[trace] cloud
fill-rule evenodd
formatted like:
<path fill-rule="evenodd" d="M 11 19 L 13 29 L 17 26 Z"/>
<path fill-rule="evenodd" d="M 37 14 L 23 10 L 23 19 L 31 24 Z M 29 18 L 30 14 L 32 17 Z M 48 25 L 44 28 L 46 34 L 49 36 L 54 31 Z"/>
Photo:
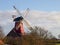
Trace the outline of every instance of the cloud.
<path fill-rule="evenodd" d="M 59 34 L 58 32 L 60 32 L 59 30 L 60 30 L 60 12 L 59 11 L 51 11 L 51 12 L 46 12 L 46 11 L 37 11 L 37 10 L 32 10 L 29 12 L 29 15 L 26 16 L 25 18 L 27 18 L 27 20 L 29 20 L 31 22 L 32 25 L 38 25 L 38 26 L 44 27 L 45 29 L 51 31 L 53 33 L 53 35 L 56 35 L 57 36 Z M 16 16 L 19 16 L 16 11 L 5 11 L 3 12 L 3 11 L 0 11 L 0 25 L 3 25 L 4 28 L 5 30 L 5 32 L 7 31 L 8 33 L 12 28 L 14 23 L 13 21 L 12 15 L 16 15 Z M 20 12 L 23 13 L 24 16 L 24 13 L 23 12 Z M 11 26 L 11 27 L 8 26 Z M 10 28 L 11 28 L 11 29 Z M 9 29 L 9 30 L 8 29 Z M 8 30 L 8 31 L 7 30 Z M 57 33 L 57 34 L 56 33 Z"/>

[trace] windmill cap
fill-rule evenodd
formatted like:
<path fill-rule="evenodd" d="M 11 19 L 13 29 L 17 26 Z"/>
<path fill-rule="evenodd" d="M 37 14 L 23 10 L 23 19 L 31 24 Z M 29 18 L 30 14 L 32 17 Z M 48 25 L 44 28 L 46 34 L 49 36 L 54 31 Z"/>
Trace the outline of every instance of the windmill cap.
<path fill-rule="evenodd" d="M 23 20 L 23 17 L 21 16 L 16 18 L 12 21 L 16 21 L 14 22 L 18 21 Z"/>

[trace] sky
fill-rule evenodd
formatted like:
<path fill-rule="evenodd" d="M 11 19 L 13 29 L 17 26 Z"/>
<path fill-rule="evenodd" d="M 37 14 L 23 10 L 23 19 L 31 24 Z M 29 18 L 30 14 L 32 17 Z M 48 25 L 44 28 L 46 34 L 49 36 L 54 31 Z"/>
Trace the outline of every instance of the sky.
<path fill-rule="evenodd" d="M 27 8 L 29 8 L 33 10 L 37 10 L 46 11 L 59 11 L 60 9 L 60 5 L 59 7 L 60 3 L 60 0 L 0 0 L 0 10 L 13 10 L 12 6 L 15 5 L 17 7 L 19 8 L 17 9 L 23 10 Z"/>
<path fill-rule="evenodd" d="M 28 14 L 26 18 L 33 24 L 31 25 L 37 25 L 43 28 L 45 28 L 45 29 L 50 31 L 50 33 L 51 31 L 53 35 L 57 37 L 58 37 L 58 36 L 60 33 L 60 0 L 0 0 L 0 25 L 3 27 L 5 34 L 8 34 L 10 30 L 14 27 L 14 23 L 12 17 L 12 15 L 19 15 L 17 13 L 13 8 L 14 5 L 22 12 L 20 13 L 24 13 L 21 11 L 25 11 L 28 7 L 30 10 L 29 16 Z"/>

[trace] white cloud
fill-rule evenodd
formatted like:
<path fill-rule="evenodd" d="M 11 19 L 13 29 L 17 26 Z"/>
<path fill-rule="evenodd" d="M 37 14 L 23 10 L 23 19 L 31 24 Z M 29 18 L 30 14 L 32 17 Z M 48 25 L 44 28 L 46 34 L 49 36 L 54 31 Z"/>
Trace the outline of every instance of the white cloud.
<path fill-rule="evenodd" d="M 33 11 L 30 11 L 29 15 L 26 16 L 26 17 L 32 24 L 33 25 L 38 25 L 45 28 L 46 29 L 52 32 L 54 36 L 55 34 L 56 36 L 60 33 L 57 32 L 60 32 L 59 29 L 60 31 L 60 12 L 56 11 L 49 12 L 41 11 L 33 10 L 35 11 L 31 10 Z M 14 15 L 19 16 L 16 11 L 3 11 L 5 12 L 1 11 L 0 12 L 0 24 L 5 26 L 4 27 L 4 28 L 6 31 L 9 29 L 8 33 L 10 30 L 10 28 L 14 26 L 12 25 L 13 23 L 12 15 Z M 7 26 L 8 28 L 7 30 L 6 30 Z M 10 25 L 11 27 L 9 28 Z M 57 34 L 56 35 L 56 33 L 57 33 Z"/>

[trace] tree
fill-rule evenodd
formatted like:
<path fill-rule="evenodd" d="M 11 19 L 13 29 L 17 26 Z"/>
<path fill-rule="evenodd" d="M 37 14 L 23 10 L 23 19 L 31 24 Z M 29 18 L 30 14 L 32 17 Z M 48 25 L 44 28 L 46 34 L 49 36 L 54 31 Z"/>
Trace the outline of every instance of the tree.
<path fill-rule="evenodd" d="M 45 30 L 41 28 L 36 26 L 35 28 L 34 26 L 34 30 L 33 28 L 31 34 L 27 35 L 29 34 L 23 36 L 14 38 L 12 37 L 6 37 L 4 41 L 6 44 L 17 45 L 55 45 L 55 42 L 54 44 L 50 43 L 47 42 L 52 42 L 48 39 L 51 38 L 51 36 L 54 36 L 50 33 L 47 32 L 49 31 L 45 31 Z M 44 40 L 47 39 L 49 40 Z M 48 37 L 49 37 L 50 38 L 48 38 Z"/>
<path fill-rule="evenodd" d="M 60 33 L 58 36 L 59 40 L 60 38 Z"/>
<path fill-rule="evenodd" d="M 0 38 L 1 40 L 4 36 L 3 29 L 0 25 Z"/>
<path fill-rule="evenodd" d="M 46 39 L 50 39 L 55 38 L 52 34 L 52 33 L 47 30 L 45 30 L 45 29 L 38 26 L 34 26 L 34 28 L 32 32 L 33 33 L 36 35 L 37 35 L 41 38 Z"/>

